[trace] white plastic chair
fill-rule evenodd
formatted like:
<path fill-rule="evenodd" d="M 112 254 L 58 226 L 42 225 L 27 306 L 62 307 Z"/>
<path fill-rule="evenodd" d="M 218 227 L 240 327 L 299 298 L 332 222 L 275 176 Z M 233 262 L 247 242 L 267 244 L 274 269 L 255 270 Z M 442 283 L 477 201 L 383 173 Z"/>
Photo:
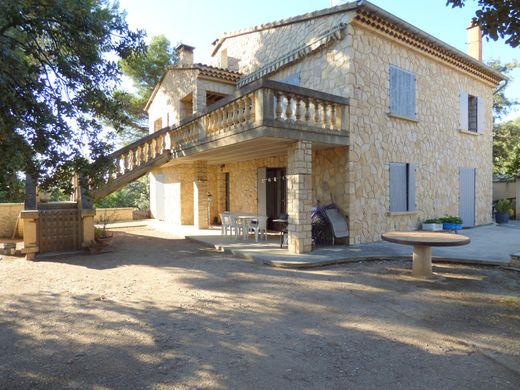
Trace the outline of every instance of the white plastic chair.
<path fill-rule="evenodd" d="M 228 234 L 228 230 L 230 235 L 232 234 L 232 227 L 231 220 L 232 220 L 229 212 L 225 212 L 220 214 L 221 220 L 221 234 L 225 236 L 229 235 Z"/>
<path fill-rule="evenodd" d="M 248 226 L 248 231 L 253 231 L 255 235 L 255 241 L 258 242 L 258 238 L 259 234 L 263 235 L 264 240 L 267 240 L 267 221 L 268 217 L 266 216 L 258 216 L 255 220 L 251 221 Z"/>

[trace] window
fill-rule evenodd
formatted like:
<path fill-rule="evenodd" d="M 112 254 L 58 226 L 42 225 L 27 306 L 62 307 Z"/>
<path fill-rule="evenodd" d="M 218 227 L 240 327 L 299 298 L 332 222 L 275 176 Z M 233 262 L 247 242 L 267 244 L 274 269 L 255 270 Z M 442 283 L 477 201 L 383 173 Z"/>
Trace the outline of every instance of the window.
<path fill-rule="evenodd" d="M 461 130 L 479 133 L 483 133 L 484 129 L 484 102 L 482 98 L 477 96 L 471 95 L 461 90 L 460 95 L 460 123 L 459 125 Z"/>
<path fill-rule="evenodd" d="M 416 78 L 414 74 L 395 66 L 391 65 L 389 70 L 390 76 L 390 114 L 397 116 L 416 120 Z"/>
<path fill-rule="evenodd" d="M 158 131 L 158 130 L 162 129 L 162 118 L 159 118 L 154 121 L 154 132 Z"/>
<path fill-rule="evenodd" d="M 415 164 L 409 163 L 390 163 L 390 212 L 401 212 L 416 211 L 416 169 Z"/>
<path fill-rule="evenodd" d="M 300 78 L 301 80 L 300 73 L 298 72 L 288 76 L 281 80 L 280 81 L 280 82 L 296 86 L 300 86 Z"/>

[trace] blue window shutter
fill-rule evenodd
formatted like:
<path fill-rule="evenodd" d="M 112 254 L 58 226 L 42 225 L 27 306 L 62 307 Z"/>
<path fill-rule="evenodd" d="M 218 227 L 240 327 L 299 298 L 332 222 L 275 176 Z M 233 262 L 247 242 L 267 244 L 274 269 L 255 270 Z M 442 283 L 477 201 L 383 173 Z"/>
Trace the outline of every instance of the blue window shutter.
<path fill-rule="evenodd" d="M 484 99 L 481 97 L 477 97 L 477 132 L 479 133 L 483 133 L 485 129 L 485 108 Z"/>
<path fill-rule="evenodd" d="M 408 181 L 407 179 L 408 186 L 407 197 L 408 195 L 407 204 L 408 206 L 407 211 L 416 211 L 416 165 L 410 162 L 407 166 Z"/>
<path fill-rule="evenodd" d="M 300 86 L 300 72 L 298 72 L 288 76 L 280 81 L 280 82 L 296 86 Z"/>
<path fill-rule="evenodd" d="M 390 113 L 414 119 L 416 118 L 416 78 L 414 74 L 391 65 L 390 68 Z"/>
<path fill-rule="evenodd" d="M 468 97 L 468 93 L 464 92 L 465 91 L 460 91 L 459 97 L 460 105 L 460 114 L 459 125 L 460 129 L 465 130 L 467 131 L 469 126 L 468 120 L 469 116 Z"/>
<path fill-rule="evenodd" d="M 400 98 L 398 86 L 399 84 L 399 69 L 393 66 L 390 66 L 390 113 L 397 114 L 399 110 L 400 104 Z"/>
<path fill-rule="evenodd" d="M 407 211 L 407 164 L 403 163 L 390 163 L 390 212 L 396 212 Z"/>

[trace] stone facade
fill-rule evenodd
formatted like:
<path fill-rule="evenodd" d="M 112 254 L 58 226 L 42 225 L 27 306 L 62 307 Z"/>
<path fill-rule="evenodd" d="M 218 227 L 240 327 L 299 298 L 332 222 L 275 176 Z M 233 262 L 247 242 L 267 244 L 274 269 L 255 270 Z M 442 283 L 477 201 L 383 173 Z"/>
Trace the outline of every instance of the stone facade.
<path fill-rule="evenodd" d="M 294 49 L 298 43 L 304 42 L 340 23 L 349 23 L 344 32 L 345 37 L 326 49 L 310 55 L 281 69 L 268 77 L 280 81 L 297 73 L 300 78 L 300 86 L 350 97 L 350 145 L 348 150 L 335 151 L 334 165 L 345 173 L 345 182 L 337 184 L 338 192 L 333 200 L 348 214 L 351 232 L 350 244 L 379 240 L 382 232 L 389 230 L 406 230 L 416 228 L 421 220 L 446 214 L 459 215 L 459 169 L 466 167 L 476 168 L 476 225 L 491 222 L 492 123 L 491 108 L 494 85 L 431 55 L 427 55 L 386 35 L 366 27 L 353 19 L 353 12 L 343 14 L 339 13 L 297 23 L 232 36 L 223 41 L 215 58 L 220 50 L 227 50 L 228 55 L 240 58 L 240 72 L 253 71 L 277 57 L 277 53 L 284 53 Z M 389 214 L 389 164 L 393 162 L 409 162 L 417 164 L 417 212 L 397 214 Z M 410 71 L 417 76 L 417 122 L 389 117 L 389 65 L 395 65 Z M 462 89 L 485 100 L 485 132 L 480 134 L 459 131 L 459 93 Z M 319 177 L 313 184 L 314 197 L 324 201 L 330 199 L 325 190 L 330 180 Z M 313 164 L 319 171 L 322 164 L 332 163 L 322 158 Z M 289 38 L 294 36 L 303 37 L 301 41 Z"/>
<path fill-rule="evenodd" d="M 377 30 L 377 23 L 370 25 L 350 6 L 258 27 L 226 36 L 218 41 L 214 56 L 214 65 L 219 66 L 222 58 L 232 58 L 241 73 L 249 74 L 335 28 L 341 35 L 318 50 L 311 51 L 268 73 L 265 77 L 276 81 L 295 80 L 302 87 L 350 98 L 350 122 L 349 129 L 350 143 L 348 147 L 319 147 L 303 138 L 288 146 L 286 154 L 266 158 L 235 162 L 227 160 L 207 167 L 207 189 L 214 197 L 210 213 L 211 221 L 225 208 L 225 174 L 230 173 L 230 207 L 232 211 L 257 213 L 257 170 L 263 167 L 286 167 L 288 174 L 288 207 L 292 226 L 289 231 L 291 252 L 302 252 L 310 249 L 310 221 L 306 216 L 313 204 L 335 202 L 348 217 L 351 235 L 348 243 L 379 241 L 382 231 L 415 229 L 421 220 L 446 214 L 459 215 L 459 172 L 461 168 L 476 168 L 475 203 L 475 224 L 483 224 L 491 222 L 492 124 L 491 109 L 493 92 L 497 82 L 483 67 L 471 68 L 461 55 L 442 52 L 443 48 L 433 49 L 422 42 L 414 43 L 413 39 L 400 39 L 406 32 L 389 33 L 391 27 Z M 390 184 L 389 169 L 391 163 L 411 163 L 416 165 L 416 211 L 390 213 Z M 390 66 L 395 66 L 414 74 L 416 81 L 416 119 L 411 120 L 389 115 L 390 103 Z M 185 217 L 173 217 L 175 221 L 193 224 L 193 162 L 161 169 L 168 183 L 183 182 L 173 198 Z M 477 133 L 459 130 L 460 90 L 484 100 L 484 132 Z M 192 80 L 187 72 L 183 80 L 165 82 L 163 86 L 167 91 L 156 95 L 151 106 L 150 119 L 164 111 L 170 98 L 177 101 L 185 95 Z M 194 94 L 196 102 L 203 100 L 204 90 L 217 90 L 217 85 L 207 85 Z M 171 107 L 172 117 L 176 118 L 175 104 Z"/>

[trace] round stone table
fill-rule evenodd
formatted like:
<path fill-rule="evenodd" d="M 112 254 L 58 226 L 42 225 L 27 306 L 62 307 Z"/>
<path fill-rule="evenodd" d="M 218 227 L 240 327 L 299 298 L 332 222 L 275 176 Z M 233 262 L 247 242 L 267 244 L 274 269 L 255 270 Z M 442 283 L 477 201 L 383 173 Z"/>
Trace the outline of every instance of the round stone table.
<path fill-rule="evenodd" d="M 422 278 L 428 278 L 432 277 L 432 265 L 431 254 L 433 246 L 439 247 L 456 246 L 466 245 L 470 243 L 470 238 L 462 235 L 457 234 L 434 232 L 416 231 L 410 232 L 388 232 L 381 235 L 381 238 L 385 241 L 405 245 L 413 245 L 413 253 L 412 276 Z"/>

